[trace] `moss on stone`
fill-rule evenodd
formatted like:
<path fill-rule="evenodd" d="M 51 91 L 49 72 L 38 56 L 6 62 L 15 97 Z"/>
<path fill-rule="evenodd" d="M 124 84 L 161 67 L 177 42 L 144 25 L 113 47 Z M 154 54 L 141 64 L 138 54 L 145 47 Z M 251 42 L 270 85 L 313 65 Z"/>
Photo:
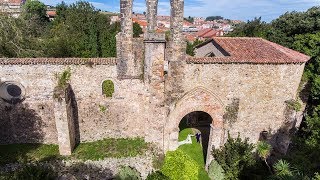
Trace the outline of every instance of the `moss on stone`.
<path fill-rule="evenodd" d="M 102 85 L 102 89 L 103 93 L 106 97 L 112 97 L 112 95 L 114 92 L 114 83 L 110 80 L 105 80 Z"/>

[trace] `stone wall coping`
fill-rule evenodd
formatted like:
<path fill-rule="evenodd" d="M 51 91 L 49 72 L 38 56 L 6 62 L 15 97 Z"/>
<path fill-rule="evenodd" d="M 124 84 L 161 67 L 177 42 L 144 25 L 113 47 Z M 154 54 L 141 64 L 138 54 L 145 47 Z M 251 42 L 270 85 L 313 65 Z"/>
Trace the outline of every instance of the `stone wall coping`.
<path fill-rule="evenodd" d="M 42 65 L 40 64 L 47 65 L 51 65 L 49 64 L 56 65 L 108 65 L 113 66 L 117 64 L 117 58 L 113 57 L 109 58 L 0 58 L 0 65 Z"/>
<path fill-rule="evenodd" d="M 304 61 L 298 61 L 294 62 L 291 60 L 281 60 L 277 61 L 268 59 L 262 59 L 264 58 L 258 59 L 253 59 L 255 60 L 249 59 L 240 59 L 232 57 L 190 57 L 190 56 L 186 58 L 186 62 L 189 64 L 300 64 L 307 63 Z"/>

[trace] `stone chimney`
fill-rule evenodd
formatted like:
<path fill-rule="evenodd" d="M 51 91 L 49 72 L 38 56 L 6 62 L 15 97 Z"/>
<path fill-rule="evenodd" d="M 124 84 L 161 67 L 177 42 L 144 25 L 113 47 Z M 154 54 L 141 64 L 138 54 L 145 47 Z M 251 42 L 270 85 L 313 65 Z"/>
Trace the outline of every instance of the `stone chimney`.
<path fill-rule="evenodd" d="M 136 75 L 134 62 L 133 45 L 133 29 L 132 16 L 132 12 L 133 0 L 120 0 L 120 11 L 121 27 L 121 31 L 117 36 L 117 55 L 118 61 L 117 65 L 118 71 L 118 77 L 120 78 L 129 77 L 129 78 Z"/>
<path fill-rule="evenodd" d="M 147 18 L 148 24 L 147 31 L 150 32 L 154 32 L 156 30 L 157 24 L 157 12 L 158 0 L 146 0 L 147 12 Z"/>

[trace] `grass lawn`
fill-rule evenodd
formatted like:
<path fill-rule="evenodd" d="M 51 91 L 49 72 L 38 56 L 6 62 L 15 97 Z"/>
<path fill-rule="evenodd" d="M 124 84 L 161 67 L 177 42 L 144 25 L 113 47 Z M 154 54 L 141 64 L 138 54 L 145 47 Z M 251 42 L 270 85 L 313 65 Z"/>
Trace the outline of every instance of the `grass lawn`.
<path fill-rule="evenodd" d="M 126 157 L 133 157 L 139 155 L 143 155 L 144 151 L 145 153 L 149 146 L 142 138 L 127 139 L 122 138 L 118 139 L 106 139 L 93 142 L 85 143 L 81 143 L 75 150 L 72 155 L 72 159 L 73 158 L 84 160 L 96 160 L 103 159 L 106 157 L 113 157 L 117 158 Z"/>
<path fill-rule="evenodd" d="M 63 157 L 59 155 L 58 145 L 32 144 L 22 144 L 0 145 L 0 166 L 11 163 L 15 163 L 17 162 L 22 163 L 40 161 L 45 161 L 53 159 L 61 159 L 66 158 L 84 160 L 96 160 L 103 159 L 107 157 L 113 157 L 117 158 L 126 157 L 133 157 L 138 155 L 142 155 L 149 148 L 149 144 L 145 142 L 142 138 L 126 139 L 106 139 L 98 141 L 85 143 L 80 143 L 76 148 L 73 153 L 70 157 Z"/>
<path fill-rule="evenodd" d="M 192 144 L 185 144 L 179 147 L 179 149 L 181 149 L 183 151 L 194 160 L 197 162 L 200 168 L 199 175 L 199 180 L 210 180 L 207 173 L 204 168 L 205 164 L 204 165 L 204 160 L 202 148 L 201 144 L 196 142 L 196 139 L 193 135 L 192 140 Z M 179 141 L 182 141 L 186 139 L 189 133 L 190 134 L 195 134 L 191 128 L 186 128 L 179 133 Z"/>
<path fill-rule="evenodd" d="M 47 160 L 60 157 L 59 156 L 59 152 L 58 147 L 57 145 L 34 144 L 11 144 L 9 145 L 0 145 L 0 165 L 4 165 L 5 164 L 18 162 L 22 163 L 34 161 L 40 161 Z"/>

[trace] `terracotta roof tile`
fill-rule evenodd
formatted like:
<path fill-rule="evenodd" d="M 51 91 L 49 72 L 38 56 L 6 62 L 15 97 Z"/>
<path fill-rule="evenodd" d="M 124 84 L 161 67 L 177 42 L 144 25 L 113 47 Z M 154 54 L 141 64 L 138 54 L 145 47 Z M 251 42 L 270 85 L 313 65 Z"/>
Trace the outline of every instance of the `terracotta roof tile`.
<path fill-rule="evenodd" d="M 235 37 L 215 37 L 210 41 L 217 44 L 231 56 L 219 57 L 191 58 L 187 58 L 187 63 L 270 63 L 274 64 L 293 63 L 303 63 L 309 61 L 310 57 L 298 52 L 261 38 Z"/>
<path fill-rule="evenodd" d="M 44 64 L 63 65 L 84 65 L 90 62 L 94 64 L 95 65 L 116 65 L 117 58 L 0 58 L 0 65 L 39 65 Z"/>

